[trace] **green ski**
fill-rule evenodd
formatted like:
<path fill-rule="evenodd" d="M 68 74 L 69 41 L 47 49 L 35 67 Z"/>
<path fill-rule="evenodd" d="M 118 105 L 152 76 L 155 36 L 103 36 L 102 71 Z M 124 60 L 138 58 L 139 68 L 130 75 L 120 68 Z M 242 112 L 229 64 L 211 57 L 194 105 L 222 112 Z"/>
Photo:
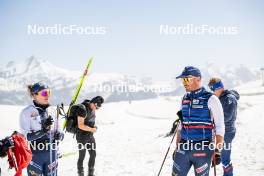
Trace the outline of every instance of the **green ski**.
<path fill-rule="evenodd" d="M 88 73 L 88 71 L 92 62 L 93 58 L 90 58 L 87 65 L 85 70 L 80 81 L 73 97 L 69 106 L 67 113 L 67 115 L 63 123 L 63 130 L 65 130 L 67 121 L 67 118 L 70 112 L 71 107 L 74 105 L 77 99 L 83 84 Z"/>

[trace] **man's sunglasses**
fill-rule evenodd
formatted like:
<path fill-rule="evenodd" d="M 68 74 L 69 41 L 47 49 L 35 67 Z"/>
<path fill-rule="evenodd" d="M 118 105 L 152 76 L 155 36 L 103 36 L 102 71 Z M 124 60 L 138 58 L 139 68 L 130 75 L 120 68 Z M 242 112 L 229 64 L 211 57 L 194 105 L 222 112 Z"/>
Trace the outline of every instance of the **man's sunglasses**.
<path fill-rule="evenodd" d="M 181 82 L 185 83 L 189 83 L 193 78 L 194 77 L 185 77 L 180 79 L 183 81 Z"/>

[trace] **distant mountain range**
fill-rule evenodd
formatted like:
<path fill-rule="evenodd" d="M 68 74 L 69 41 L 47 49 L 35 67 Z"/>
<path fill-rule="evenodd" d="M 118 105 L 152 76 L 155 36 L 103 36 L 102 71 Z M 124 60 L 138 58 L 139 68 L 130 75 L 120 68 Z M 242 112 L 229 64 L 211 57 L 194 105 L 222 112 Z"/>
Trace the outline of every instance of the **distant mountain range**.
<path fill-rule="evenodd" d="M 0 68 L 0 104 L 25 105 L 31 101 L 27 93 L 26 88 L 27 85 L 37 81 L 41 81 L 47 83 L 52 90 L 51 104 L 56 104 L 62 102 L 69 103 L 79 82 L 83 70 L 75 71 L 67 70 L 54 65 L 47 61 L 32 56 L 22 62 L 23 63 L 17 63 L 10 61 L 4 68 Z M 173 80 L 168 80 L 168 83 L 162 84 L 155 82 L 154 83 L 150 77 L 139 78 L 120 74 L 110 73 L 98 73 L 90 72 L 80 94 L 79 100 L 92 97 L 96 95 L 100 95 L 104 96 L 107 102 L 129 101 L 153 98 L 160 96 L 171 96 L 182 95 L 184 91 L 180 83 Z M 218 76 L 224 79 L 226 87 L 234 87 L 254 80 L 260 76 L 258 70 L 251 69 L 244 66 L 221 68 L 217 67 L 212 64 L 207 64 L 202 70 L 204 84 L 212 76 Z"/>

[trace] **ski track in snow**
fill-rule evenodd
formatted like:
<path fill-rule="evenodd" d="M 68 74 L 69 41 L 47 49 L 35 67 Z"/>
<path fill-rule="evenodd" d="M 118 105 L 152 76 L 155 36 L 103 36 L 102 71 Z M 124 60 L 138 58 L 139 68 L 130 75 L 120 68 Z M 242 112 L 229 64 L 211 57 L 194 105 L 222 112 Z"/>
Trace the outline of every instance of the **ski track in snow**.
<path fill-rule="evenodd" d="M 111 103 L 105 104 L 97 114 L 98 131 L 95 135 L 97 143 L 96 175 L 101 176 L 156 176 L 171 139 L 171 137 L 165 138 L 156 136 L 167 133 L 170 129 L 176 113 L 179 107 L 179 101 L 168 101 L 162 98 L 149 100 L 133 101 L 131 105 L 127 102 Z M 264 164 L 263 159 L 264 147 L 263 132 L 264 122 L 263 108 L 264 106 L 263 95 L 259 96 L 243 96 L 239 102 L 239 108 L 237 124 L 237 134 L 233 144 L 233 152 L 232 157 L 236 176 L 264 176 Z M 59 176 L 69 176 L 76 175 L 76 164 L 78 155 L 76 149 L 76 142 L 71 134 L 66 134 L 66 139 L 60 144 L 60 152 L 67 155 L 59 160 Z M 23 107 L 19 106 L 7 106 L 1 105 L 0 109 L 2 121 L 0 125 L 0 137 L 2 138 L 9 134 L 14 130 L 18 130 L 18 119 L 19 113 Z M 171 175 L 172 163 L 172 154 L 175 145 L 173 145 L 166 161 L 161 175 L 166 176 Z M 7 163 L 6 159 L 0 159 L 3 176 L 11 176 L 15 172 L 7 170 Z M 222 175 L 222 171 L 221 166 L 217 166 L 217 175 Z M 152 117 L 158 117 L 163 119 L 152 119 Z M 192 169 L 189 175 L 194 175 Z M 214 175 L 212 169 L 210 175 Z M 88 157 L 86 157 L 87 164 Z"/>

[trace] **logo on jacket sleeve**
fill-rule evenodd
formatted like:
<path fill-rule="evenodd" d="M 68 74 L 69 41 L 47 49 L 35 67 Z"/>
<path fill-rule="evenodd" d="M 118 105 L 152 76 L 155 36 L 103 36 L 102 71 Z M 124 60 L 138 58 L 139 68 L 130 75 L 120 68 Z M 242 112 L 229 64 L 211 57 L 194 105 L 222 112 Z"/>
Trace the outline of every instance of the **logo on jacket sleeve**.
<path fill-rule="evenodd" d="M 183 100 L 183 104 L 188 104 L 192 101 L 189 100 Z"/>
<path fill-rule="evenodd" d="M 31 118 L 35 120 L 38 118 L 36 117 L 40 115 L 36 112 L 32 112 L 31 114 Z"/>

